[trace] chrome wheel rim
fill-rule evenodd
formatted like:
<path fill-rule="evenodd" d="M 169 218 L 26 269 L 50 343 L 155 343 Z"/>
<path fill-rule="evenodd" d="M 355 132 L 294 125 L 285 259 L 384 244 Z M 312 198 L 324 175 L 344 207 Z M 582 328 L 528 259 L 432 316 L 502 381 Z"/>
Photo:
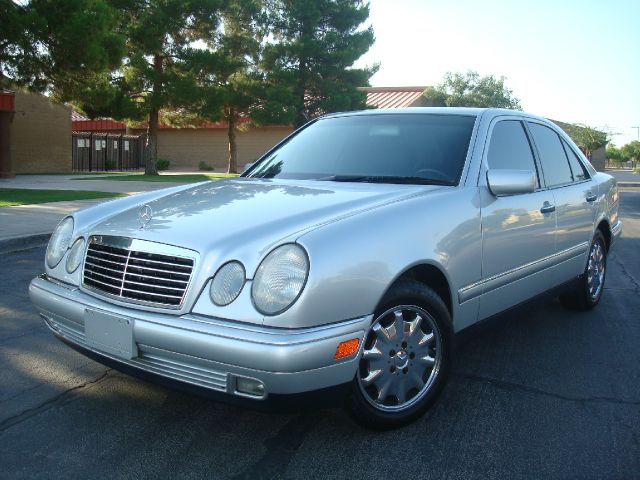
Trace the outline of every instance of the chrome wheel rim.
<path fill-rule="evenodd" d="M 587 283 L 588 293 L 591 299 L 592 300 L 596 300 L 599 296 L 601 294 L 604 282 L 606 265 L 605 258 L 604 249 L 600 241 L 595 241 L 590 250 L 587 272 Z"/>
<path fill-rule="evenodd" d="M 405 410 L 418 402 L 426 395 L 433 385 L 440 369 L 442 354 L 442 341 L 440 332 L 434 318 L 422 308 L 410 305 L 402 305 L 391 308 L 375 319 L 366 337 L 357 377 L 359 386 L 364 397 L 374 408 L 384 411 L 395 412 Z"/>

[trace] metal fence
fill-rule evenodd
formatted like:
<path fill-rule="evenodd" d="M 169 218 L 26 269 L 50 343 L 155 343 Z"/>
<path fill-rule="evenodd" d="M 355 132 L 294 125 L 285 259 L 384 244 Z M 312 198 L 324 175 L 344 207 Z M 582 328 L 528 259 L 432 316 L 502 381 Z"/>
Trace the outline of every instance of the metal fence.
<path fill-rule="evenodd" d="M 146 135 L 133 135 L 78 132 L 72 132 L 72 165 L 73 171 L 98 171 L 121 170 L 136 170 L 144 167 L 144 150 Z"/>

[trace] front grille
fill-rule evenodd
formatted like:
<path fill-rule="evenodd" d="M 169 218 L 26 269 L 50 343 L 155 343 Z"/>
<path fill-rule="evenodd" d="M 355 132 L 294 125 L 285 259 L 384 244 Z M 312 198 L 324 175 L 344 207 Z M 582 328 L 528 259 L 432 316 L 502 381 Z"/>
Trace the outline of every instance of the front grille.
<path fill-rule="evenodd" d="M 103 293 L 129 301 L 148 303 L 177 307 L 181 306 L 193 269 L 193 259 L 179 256 L 145 252 L 98 242 L 93 237 L 89 243 L 85 259 L 83 281 L 84 286 Z"/>

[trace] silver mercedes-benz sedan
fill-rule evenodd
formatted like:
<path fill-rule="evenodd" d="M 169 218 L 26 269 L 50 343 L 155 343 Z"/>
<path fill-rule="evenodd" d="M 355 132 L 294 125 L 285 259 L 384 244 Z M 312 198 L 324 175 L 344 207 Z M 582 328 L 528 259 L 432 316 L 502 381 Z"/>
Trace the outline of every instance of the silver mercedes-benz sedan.
<path fill-rule="evenodd" d="M 179 187 L 118 199 L 74 213 L 59 224 L 48 244 L 44 274 L 32 281 L 29 294 L 47 324 L 57 337 L 90 357 L 130 373 L 251 406 L 286 406 L 310 399 L 324 406 L 342 404 L 364 426 L 382 429 L 403 425 L 423 415 L 443 388 L 451 365 L 455 332 L 554 288 L 567 308 L 588 309 L 597 305 L 603 293 L 607 254 L 620 230 L 617 183 L 611 176 L 596 171 L 564 132 L 547 120 L 516 111 L 489 109 L 420 108 L 401 110 L 378 110 L 328 115 L 308 123 L 264 155 L 239 178 Z"/>

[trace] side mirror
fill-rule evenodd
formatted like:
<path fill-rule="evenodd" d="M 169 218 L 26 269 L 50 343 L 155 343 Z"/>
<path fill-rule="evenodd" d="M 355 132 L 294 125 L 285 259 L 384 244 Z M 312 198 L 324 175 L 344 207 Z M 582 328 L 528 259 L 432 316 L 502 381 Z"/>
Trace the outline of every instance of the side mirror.
<path fill-rule="evenodd" d="M 536 185 L 536 177 L 534 171 L 525 170 L 495 169 L 487 171 L 487 181 L 488 187 L 493 195 L 498 196 L 504 196 L 517 194 L 530 193 L 535 191 Z"/>

